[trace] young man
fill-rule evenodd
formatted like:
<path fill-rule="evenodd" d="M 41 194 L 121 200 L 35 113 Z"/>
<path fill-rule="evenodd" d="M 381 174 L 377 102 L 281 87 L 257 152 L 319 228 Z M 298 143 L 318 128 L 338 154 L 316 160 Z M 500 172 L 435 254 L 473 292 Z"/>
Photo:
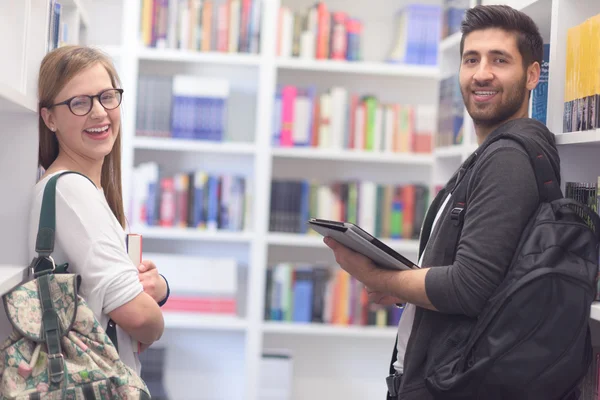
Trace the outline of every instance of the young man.
<path fill-rule="evenodd" d="M 539 203 L 535 174 L 526 151 L 513 141 L 502 139 L 492 144 L 479 154 L 470 174 L 467 204 L 462 234 L 457 244 L 447 241 L 452 223 L 450 212 L 453 207 L 452 190 L 456 174 L 429 209 L 429 217 L 433 220 L 426 246 L 419 259 L 420 270 L 393 271 L 376 268 L 371 261 L 328 238 L 323 239 L 333 251 L 340 266 L 367 286 L 372 301 L 384 304 L 406 304 L 398 329 L 397 355 L 388 384 L 391 389 L 387 399 L 424 400 L 432 398 L 425 385 L 427 364 L 432 363 L 432 352 L 445 340 L 445 331 L 456 321 L 477 317 L 490 297 L 501 282 L 519 243 L 520 235 Z M 513 132 L 534 138 L 550 161 L 559 180 L 560 162 L 553 135 L 543 124 L 528 118 L 529 95 L 538 83 L 543 50 L 543 41 L 535 24 L 527 15 L 505 6 L 478 6 L 467 11 L 462 27 L 460 83 L 464 103 L 474 122 L 478 143 L 482 144 L 494 130 L 514 124 Z"/>

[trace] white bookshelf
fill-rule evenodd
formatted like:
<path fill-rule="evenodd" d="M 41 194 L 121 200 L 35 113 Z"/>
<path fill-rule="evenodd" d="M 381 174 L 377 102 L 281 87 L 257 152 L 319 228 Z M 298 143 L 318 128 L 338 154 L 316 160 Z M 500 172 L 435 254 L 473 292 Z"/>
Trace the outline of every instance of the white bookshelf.
<path fill-rule="evenodd" d="M 377 339 L 394 340 L 397 332 L 397 327 L 388 327 L 384 328 L 365 326 L 343 326 L 314 323 L 303 324 L 267 321 L 263 325 L 263 332 L 266 334 L 295 336 L 318 337 L 332 337 L 336 338 L 345 337 L 351 337 L 368 339 L 369 338 Z"/>
<path fill-rule="evenodd" d="M 291 247 L 318 248 L 323 248 L 324 245 L 322 236 L 320 236 L 309 234 L 304 235 L 289 233 L 270 233 L 267 238 L 267 241 L 270 246 Z M 414 252 L 418 251 L 418 240 L 400 240 L 382 239 L 382 242 L 399 252 Z"/>
<path fill-rule="evenodd" d="M 192 313 L 174 312 L 164 312 L 165 327 L 168 329 L 204 330 L 211 331 L 237 331 L 242 332 L 246 330 L 248 326 L 246 319 L 233 317 L 213 315 L 205 315 Z"/>
<path fill-rule="evenodd" d="M 230 66 L 251 66 L 258 67 L 262 61 L 259 55 L 249 54 L 233 54 L 214 52 L 197 52 L 175 49 L 163 49 L 139 48 L 137 50 L 139 59 L 149 61 L 165 61 L 177 63 L 191 63 L 214 64 L 222 64 Z"/>
<path fill-rule="evenodd" d="M 183 313 L 166 313 L 166 339 L 160 340 L 172 350 L 173 366 L 165 379 L 174 398 L 189 398 L 194 396 L 176 381 L 184 374 L 194 372 L 202 379 L 220 381 L 227 359 L 237 359 L 243 367 L 237 371 L 244 381 L 236 388 L 225 385 L 208 387 L 202 398 L 239 398 L 257 400 L 261 349 L 274 347 L 279 339 L 291 344 L 293 352 L 298 352 L 322 338 L 333 342 L 332 350 L 314 355 L 317 359 L 334 357 L 335 352 L 343 350 L 337 340 L 349 340 L 376 346 L 375 354 L 362 357 L 372 371 L 362 389 L 372 393 L 383 390 L 386 365 L 397 327 L 369 327 L 264 322 L 264 295 L 266 267 L 280 260 L 319 262 L 331 262 L 331 253 L 318 236 L 268 232 L 271 178 L 348 178 L 367 179 L 374 176 L 384 182 L 397 183 L 418 181 L 431 185 L 435 160 L 432 154 L 374 153 L 360 151 L 304 148 L 278 148 L 271 145 L 273 96 L 277 82 L 288 82 L 299 85 L 315 83 L 321 89 L 335 85 L 348 85 L 349 90 L 360 93 L 372 92 L 408 104 L 437 104 L 438 67 L 408 66 L 377 62 L 388 49 L 379 36 L 390 37 L 393 27 L 387 10 L 401 8 L 397 1 L 383 1 L 376 14 L 370 5 L 333 0 L 328 3 L 332 9 L 346 10 L 353 14 L 384 21 L 367 39 L 365 61 L 358 62 L 288 59 L 276 57 L 277 17 L 279 0 L 264 0 L 261 27 L 261 54 L 207 53 L 168 49 L 151 49 L 140 47 L 138 37 L 140 15 L 139 0 L 96 0 L 93 11 L 99 15 L 113 15 L 120 20 L 120 30 L 92 24 L 89 34 L 92 44 L 100 47 L 116 61 L 126 93 L 123 102 L 123 171 L 124 193 L 127 200 L 132 169 L 138 162 L 154 159 L 176 166 L 198 164 L 210 169 L 219 167 L 253 176 L 251 230 L 247 232 L 209 232 L 186 228 L 132 227 L 130 231 L 143 234 L 145 246 L 155 246 L 173 251 L 181 249 L 199 254 L 206 250 L 236 254 L 248 267 L 245 288 L 247 292 L 244 318 L 227 319 Z M 253 126 L 245 124 L 245 141 L 215 143 L 134 136 L 137 78 L 142 73 L 166 74 L 187 73 L 230 78 L 233 89 L 255 92 Z M 187 365 L 187 355 L 176 351 L 178 338 L 170 341 L 171 331 L 184 332 L 190 341 L 188 345 L 204 352 L 227 333 L 230 342 L 218 351 L 218 358 L 200 360 L 206 367 L 196 372 L 179 370 L 177 365 Z M 333 386 L 348 382 L 363 371 L 355 370 L 313 386 L 309 395 L 317 400 L 332 390 Z M 386 244 L 415 260 L 419 242 L 413 240 L 383 240 Z M 309 7 L 310 1 L 284 3 L 295 8 Z M 298 376 L 294 385 L 304 386 L 304 377 Z M 305 362 L 298 358 L 295 365 L 301 371 Z M 361 399 L 359 390 L 350 399 Z"/>
<path fill-rule="evenodd" d="M 580 145 L 589 146 L 591 145 L 596 146 L 600 145 L 600 130 L 596 129 L 596 130 L 573 132 L 561 132 L 556 134 L 556 141 L 558 145 Z"/>
<path fill-rule="evenodd" d="M 377 163 L 401 165 L 406 164 L 430 166 L 433 164 L 433 157 L 428 154 L 400 153 L 386 152 L 374 152 L 354 150 L 331 150 L 308 147 L 304 148 L 294 147 L 292 148 L 275 148 L 271 149 L 272 156 L 276 158 L 287 158 L 311 160 L 317 160 L 346 163 Z"/>
<path fill-rule="evenodd" d="M 371 62 L 354 62 L 331 60 L 308 60 L 293 58 L 278 58 L 277 65 L 278 69 L 299 70 L 327 73 L 360 74 L 364 75 L 413 78 L 423 78 L 428 79 L 437 78 L 439 71 L 437 67 L 400 65 Z"/>
<path fill-rule="evenodd" d="M 133 226 L 130 231 L 140 234 L 145 238 L 153 239 L 174 240 L 186 240 L 231 243 L 250 243 L 253 236 L 250 232 L 225 231 L 221 230 L 202 230 L 190 228 L 174 228 L 152 227 L 141 227 Z"/>
<path fill-rule="evenodd" d="M 134 137 L 133 144 L 135 149 L 140 149 L 162 151 L 182 152 L 203 153 L 232 154 L 230 155 L 254 155 L 256 151 L 256 146 L 251 143 L 221 142 L 209 142 L 193 140 L 179 139 L 143 137 Z"/>
<path fill-rule="evenodd" d="M 46 0 L 4 1 L 0 5 L 0 35 L 5 38 L 0 47 L 1 52 L 6 61 L 0 67 L 0 135 L 3 143 L 0 149 L 0 171 L 11 171 L 0 176 L 0 185 L 5 193 L 0 204 L 0 252 L 2 259 L 0 266 L 0 297 L 28 279 L 27 267 L 30 261 L 28 243 L 30 193 L 36 181 L 38 148 L 37 81 L 40 64 L 47 51 L 49 15 L 49 2 Z M 70 0 L 64 14 L 69 31 L 79 31 L 84 29 L 80 16 L 86 14 L 86 0 Z M 4 340 L 10 332 L 11 328 L 5 317 L 4 308 L 0 306 L 0 340 Z M 74 35 L 74 40 L 83 40 L 84 36 Z"/>
<path fill-rule="evenodd" d="M 263 321 L 265 274 L 266 266 L 286 259 L 331 262 L 331 254 L 318 236 L 268 232 L 270 182 L 272 178 L 325 176 L 329 178 L 377 177 L 390 182 L 407 182 L 415 179 L 427 181 L 430 186 L 445 182 L 465 158 L 477 148 L 472 122 L 465 109 L 464 140 L 460 145 L 438 148 L 431 155 L 357 152 L 324 149 L 276 148 L 271 145 L 273 94 L 277 83 L 315 84 L 320 88 L 343 84 L 357 92 L 372 90 L 408 103 L 437 104 L 439 79 L 458 72 L 460 34 L 455 34 L 440 43 L 440 67 L 404 66 L 377 62 L 386 51 L 388 43 L 383 43 L 391 31 L 387 14 L 401 6 L 397 1 L 361 2 L 328 1 L 329 8 L 344 10 L 363 17 L 373 34 L 367 40 L 366 61 L 358 62 L 280 58 L 275 54 L 279 0 L 264 0 L 260 54 L 211 53 L 141 48 L 138 42 L 140 12 L 137 0 L 96 0 L 93 15 L 112 15 L 121 20 L 117 30 L 92 23 L 88 33 L 94 44 L 100 45 L 116 60 L 127 93 L 124 100 L 123 179 L 127 184 L 133 167 L 150 153 L 175 164 L 188 156 L 204 166 L 219 158 L 229 168 L 250 173 L 254 178 L 251 232 L 206 232 L 188 229 L 145 228 L 135 230 L 154 242 L 192 242 L 184 249 L 197 252 L 212 246 L 235 249 L 248 264 L 246 315 L 243 319 L 224 319 L 197 315 L 167 314 L 167 330 L 186 330 L 186 345 L 203 352 L 210 347 L 219 357 L 201 359 L 203 368 L 196 371 L 184 352 L 172 352 L 167 381 L 175 399 L 191 395 L 177 382 L 184 374 L 196 374 L 202 382 L 213 377 L 217 383 L 226 377 L 225 360 L 236 359 L 239 363 L 238 375 L 244 378 L 238 389 L 225 385 L 211 385 L 202 398 L 240 398 L 256 400 L 260 373 L 259 364 L 262 348 L 289 346 L 295 354 L 294 400 L 304 398 L 323 399 L 336 397 L 333 387 L 347 387 L 344 398 L 356 400 L 385 394 L 384 379 L 396 328 L 350 327 Z M 253 93 L 253 122 L 244 127 L 251 142 L 210 143 L 134 137 L 137 78 L 143 71 L 168 75 L 182 72 L 227 77 L 238 86 Z M 597 131 L 561 134 L 565 36 L 568 27 L 581 22 L 585 16 L 600 12 L 595 0 L 581 0 L 577 9 L 568 7 L 569 0 L 512 0 L 513 5 L 530 14 L 540 26 L 544 39 L 551 42 L 551 80 L 548 110 L 549 126 L 557 135 L 557 143 L 571 156 L 583 145 L 600 143 Z M 386 240 L 388 245 L 414 258 L 418 250 L 418 241 Z M 342 351 L 344 361 L 361 368 L 330 372 L 324 371 Z M 299 10 L 309 5 L 310 0 L 283 0 L 284 4 Z M 218 343 L 226 332 L 229 342 L 217 351 L 210 343 Z M 590 156 L 585 165 L 599 170 L 598 162 Z M 600 320 L 600 305 L 592 307 L 592 318 Z M 566 176 L 576 176 L 579 169 L 566 166 Z M 191 367 L 186 371 L 177 368 L 179 361 Z M 352 384 L 354 377 L 366 374 L 360 382 Z M 176 349 L 178 338 L 166 344 Z M 316 363 L 324 367 L 309 371 Z M 563 165 L 576 162 L 564 158 Z M 343 348 L 349 343 L 363 346 Z M 369 354 L 361 353 L 362 348 L 371 349 Z M 124 190 L 126 197 L 129 190 L 126 183 Z"/>

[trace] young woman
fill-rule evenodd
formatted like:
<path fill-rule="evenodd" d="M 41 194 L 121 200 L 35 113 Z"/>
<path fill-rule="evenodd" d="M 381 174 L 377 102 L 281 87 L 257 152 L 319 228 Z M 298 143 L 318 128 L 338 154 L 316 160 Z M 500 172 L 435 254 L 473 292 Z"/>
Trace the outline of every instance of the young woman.
<path fill-rule="evenodd" d="M 80 292 L 105 330 L 110 319 L 116 323 L 118 348 L 121 359 L 139 374 L 140 365 L 134 340 L 145 348 L 161 337 L 165 325 L 159 305 L 167 297 L 168 285 L 151 261 L 146 260 L 139 266 L 133 265 L 128 256 L 125 243 L 126 236 L 121 183 L 121 119 L 120 106 L 123 93 L 116 71 L 109 58 L 95 49 L 77 46 L 60 47 L 46 55 L 41 64 L 38 84 L 39 106 L 39 163 L 46 171 L 35 186 L 31 210 L 29 247 L 33 258 L 44 188 L 50 177 L 61 171 L 69 170 L 79 172 L 93 181 L 94 185 L 85 177 L 75 174 L 66 175 L 58 180 L 56 195 L 56 229 L 54 258 L 57 263 L 69 262 L 68 272 L 80 275 L 82 279 Z"/>

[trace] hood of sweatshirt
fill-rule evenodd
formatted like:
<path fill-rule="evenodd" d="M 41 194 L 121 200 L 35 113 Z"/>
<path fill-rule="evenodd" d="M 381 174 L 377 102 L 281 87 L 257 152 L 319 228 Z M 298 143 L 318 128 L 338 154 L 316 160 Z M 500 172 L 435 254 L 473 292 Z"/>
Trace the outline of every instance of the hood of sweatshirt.
<path fill-rule="evenodd" d="M 559 184 L 561 180 L 560 161 L 559 153 L 557 148 L 554 134 L 542 123 L 532 118 L 521 118 L 519 119 L 509 120 L 501 125 L 489 134 L 482 144 L 484 144 L 498 134 L 508 132 L 517 135 L 526 136 L 534 140 L 549 161 L 554 171 Z"/>

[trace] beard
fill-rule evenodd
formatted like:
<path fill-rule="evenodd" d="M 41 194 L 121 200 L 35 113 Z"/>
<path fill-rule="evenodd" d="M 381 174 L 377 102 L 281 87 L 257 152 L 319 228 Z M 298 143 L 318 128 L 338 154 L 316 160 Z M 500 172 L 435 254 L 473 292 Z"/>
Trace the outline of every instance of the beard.
<path fill-rule="evenodd" d="M 461 87 L 461 92 L 465 106 L 475 125 L 486 127 L 493 127 L 507 120 L 516 114 L 521 108 L 526 98 L 528 92 L 526 87 L 527 75 L 523 73 L 523 77 L 516 82 L 506 87 L 495 96 L 505 94 L 508 96 L 497 103 L 476 104 L 471 97 L 473 88 L 470 84 L 466 87 Z"/>

